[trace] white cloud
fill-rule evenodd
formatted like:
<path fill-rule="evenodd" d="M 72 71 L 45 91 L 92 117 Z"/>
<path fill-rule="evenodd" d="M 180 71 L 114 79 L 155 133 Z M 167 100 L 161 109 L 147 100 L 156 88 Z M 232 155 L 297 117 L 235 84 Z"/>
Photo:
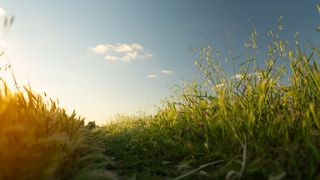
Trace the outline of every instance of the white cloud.
<path fill-rule="evenodd" d="M 117 59 L 117 57 L 115 56 L 108 55 L 104 57 L 105 60 L 112 61 L 116 61 Z"/>
<path fill-rule="evenodd" d="M 149 53 L 147 53 L 146 56 L 150 58 L 154 56 L 153 55 Z"/>
<path fill-rule="evenodd" d="M 127 44 L 118 44 L 114 46 L 111 45 L 109 48 L 111 48 L 109 49 L 114 51 L 117 52 L 121 53 L 124 52 L 130 52 L 134 51 L 134 48 Z"/>
<path fill-rule="evenodd" d="M 161 73 L 164 74 L 169 74 L 167 75 L 172 74 L 173 74 L 173 71 L 171 70 L 161 70 Z"/>
<path fill-rule="evenodd" d="M 262 73 L 258 72 L 256 72 L 254 73 L 240 74 L 235 74 L 237 75 L 230 76 L 230 79 L 240 80 L 244 78 L 245 76 L 247 77 L 251 77 L 249 78 L 254 77 L 258 77 L 256 78 L 261 79 L 262 77 Z"/>
<path fill-rule="evenodd" d="M 137 58 L 138 54 L 136 51 L 132 51 L 134 52 L 129 52 L 127 53 L 122 57 L 119 59 L 125 62 L 130 62 L 135 59 Z"/>
<path fill-rule="evenodd" d="M 231 80 L 232 79 L 240 80 L 244 78 L 244 75 L 242 74 L 237 74 L 233 76 L 230 76 Z"/>
<path fill-rule="evenodd" d="M 153 74 L 149 74 L 147 77 L 147 78 L 152 79 L 158 78 L 157 77 L 157 76 Z"/>
<path fill-rule="evenodd" d="M 100 44 L 99 45 L 95 46 L 97 47 L 91 48 L 93 52 L 97 53 L 98 54 L 104 54 L 108 51 L 108 47 L 106 45 Z"/>
<path fill-rule="evenodd" d="M 5 10 L 0 6 L 0 17 L 2 17 L 6 15 L 7 14 Z"/>
<path fill-rule="evenodd" d="M 251 73 L 250 76 L 254 76 L 260 79 L 263 77 L 262 74 L 263 73 L 257 72 L 253 73 Z"/>
<path fill-rule="evenodd" d="M 130 45 L 133 46 L 131 47 L 137 50 L 143 50 L 143 47 L 139 44 L 133 43 L 135 44 Z"/>
<path fill-rule="evenodd" d="M 117 61 L 123 61 L 128 63 L 140 58 L 143 59 L 151 58 L 153 55 L 145 51 L 143 46 L 137 43 L 128 44 L 124 44 L 119 43 L 115 44 L 99 44 L 94 47 L 90 48 L 89 49 L 93 51 L 95 53 L 105 55 L 104 59 L 106 60 Z"/>

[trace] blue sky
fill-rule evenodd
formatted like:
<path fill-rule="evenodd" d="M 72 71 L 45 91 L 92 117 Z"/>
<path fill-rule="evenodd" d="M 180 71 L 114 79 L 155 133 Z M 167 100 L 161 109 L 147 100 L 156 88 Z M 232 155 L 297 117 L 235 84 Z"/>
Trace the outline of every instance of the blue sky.
<path fill-rule="evenodd" d="M 131 114 L 140 111 L 150 111 L 154 104 L 159 104 L 160 100 L 171 94 L 170 87 L 175 84 L 179 84 L 182 79 L 191 80 L 197 77 L 193 62 L 196 57 L 189 48 L 210 45 L 223 51 L 231 47 L 235 52 L 234 56 L 241 54 L 243 44 L 248 38 L 254 24 L 259 34 L 258 42 L 266 42 L 266 34 L 269 30 L 276 29 L 278 16 L 283 16 L 285 38 L 292 39 L 295 32 L 300 32 L 301 36 L 305 41 L 317 42 L 319 35 L 310 28 L 320 25 L 320 18 L 316 8 L 316 1 L 296 0 L 200 0 L 90 0 L 70 0 L 66 1 L 42 0 L 3 0 L 0 5 L 7 15 L 15 15 L 15 21 L 9 34 L 2 33 L 2 38 L 5 43 L 1 48 L 5 50 L 6 55 L 13 67 L 18 80 L 22 84 L 29 82 L 34 90 L 40 93 L 45 92 L 51 97 L 59 99 L 61 105 L 70 111 L 74 109 L 89 121 L 94 120 L 101 124 L 118 113 Z"/>

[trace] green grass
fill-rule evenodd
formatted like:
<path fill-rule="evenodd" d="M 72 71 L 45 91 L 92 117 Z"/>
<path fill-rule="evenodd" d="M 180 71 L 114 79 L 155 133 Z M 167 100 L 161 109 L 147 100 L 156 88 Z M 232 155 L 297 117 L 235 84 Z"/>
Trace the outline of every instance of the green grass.
<path fill-rule="evenodd" d="M 279 38 L 279 34 L 268 32 L 273 41 L 266 49 L 258 49 L 256 39 L 257 34 L 255 29 L 246 45 L 247 53 L 239 67 L 235 67 L 235 58 L 228 58 L 234 68 L 233 73 L 224 72 L 221 67 L 221 55 L 211 47 L 207 47 L 193 50 L 200 56 L 194 63 L 202 76 L 199 80 L 181 85 L 172 97 L 166 100 L 155 115 L 127 116 L 119 116 L 113 121 L 101 127 L 98 127 L 92 122 L 85 126 L 83 121 L 74 114 L 68 115 L 56 102 L 32 92 L 30 88 L 11 93 L 4 82 L 0 93 L 0 179 L 172 179 L 316 179 L 320 179 L 320 72 L 318 67 L 320 51 L 317 47 L 301 47 L 297 33 L 293 44 Z M 257 50 L 269 53 L 263 58 L 257 56 Z M 284 29 L 279 24 L 279 33 Z M 261 66 L 261 60 L 266 62 Z"/>
<path fill-rule="evenodd" d="M 296 36 L 294 45 L 289 46 L 288 41 L 282 40 L 272 32 L 268 33 L 273 39 L 273 43 L 265 51 L 269 52 L 264 59 L 265 63 L 263 67 L 258 67 L 256 52 L 257 48 L 256 37 L 257 33 L 253 31 L 250 41 L 246 44 L 249 52 L 237 72 L 229 75 L 221 70 L 220 55 L 212 47 L 208 47 L 194 50 L 200 57 L 195 63 L 203 77 L 201 82 L 197 81 L 182 86 L 174 96 L 166 102 L 154 116 L 128 117 L 119 117 L 117 121 L 111 123 L 101 128 L 106 137 L 106 154 L 111 155 L 115 158 L 117 169 L 122 176 L 140 179 L 166 178 L 205 179 L 284 179 L 320 179 L 320 116 L 320 73 L 318 68 L 320 50 L 314 47 L 302 49 Z"/>

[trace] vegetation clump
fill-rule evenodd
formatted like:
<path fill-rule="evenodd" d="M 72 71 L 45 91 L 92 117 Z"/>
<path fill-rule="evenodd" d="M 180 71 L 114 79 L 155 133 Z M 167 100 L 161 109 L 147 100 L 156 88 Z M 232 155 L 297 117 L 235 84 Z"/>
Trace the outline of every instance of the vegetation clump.
<path fill-rule="evenodd" d="M 92 170 L 96 170 L 102 162 L 106 164 L 111 162 L 102 154 L 105 146 L 98 132 L 91 130 L 84 124 L 84 120 L 76 116 L 75 112 L 69 116 L 64 109 L 58 107 L 57 102 L 43 97 L 32 92 L 30 88 L 13 92 L 8 89 L 4 82 L 0 94 L 0 180 L 12 179 L 70 179 L 81 173 L 83 169 L 89 172 Z"/>
<path fill-rule="evenodd" d="M 28 88 L 12 92 L 3 84 L 0 94 L 0 179 L 165 179 L 169 178 L 180 179 L 303 179 L 320 179 L 320 77 L 319 64 L 320 50 L 316 47 L 301 47 L 297 32 L 293 44 L 279 38 L 280 34 L 269 31 L 269 35 L 274 41 L 264 49 L 259 49 L 256 40 L 257 34 L 254 29 L 247 44 L 247 53 L 240 65 L 236 68 L 235 58 L 228 58 L 232 62 L 233 72 L 223 71 L 221 67 L 222 62 L 221 54 L 209 46 L 194 50 L 199 56 L 195 64 L 201 75 L 200 79 L 182 86 L 173 97 L 166 100 L 155 115 L 147 116 L 121 116 L 101 127 L 92 122 L 85 126 L 83 119 L 76 117 L 75 113 L 69 115 L 52 100 L 34 93 Z M 258 53 L 259 50 L 267 53 L 264 57 Z M 279 33 L 283 30 L 283 26 L 279 25 Z M 261 59 L 266 60 L 262 64 Z"/>
<path fill-rule="evenodd" d="M 252 179 L 260 178 L 267 179 L 315 179 L 320 178 L 319 168 L 320 164 L 320 115 L 320 81 L 319 60 L 320 50 L 315 47 L 301 48 L 297 32 L 294 45 L 290 45 L 288 41 L 280 39 L 278 34 L 270 31 L 269 36 L 274 40 L 266 49 L 265 64 L 257 60 L 263 58 L 258 52 L 256 38 L 257 34 L 254 29 L 248 43 L 245 44 L 248 50 L 244 61 L 231 73 L 224 72 L 221 67 L 221 55 L 210 46 L 195 50 L 201 57 L 194 62 L 202 76 L 201 81 L 197 81 L 184 85 L 173 98 L 168 100 L 155 116 L 143 117 L 123 117 L 101 128 L 105 131 L 107 145 L 106 152 L 114 156 L 122 173 L 140 179 L 161 177 L 199 179 L 233 179 L 237 178 Z M 234 63 L 234 58 L 230 58 L 230 61 Z M 280 33 L 283 28 L 278 28 Z"/>

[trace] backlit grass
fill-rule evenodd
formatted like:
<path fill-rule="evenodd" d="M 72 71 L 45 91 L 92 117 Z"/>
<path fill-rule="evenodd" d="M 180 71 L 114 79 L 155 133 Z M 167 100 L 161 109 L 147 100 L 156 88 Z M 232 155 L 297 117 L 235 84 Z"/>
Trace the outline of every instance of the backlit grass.
<path fill-rule="evenodd" d="M 222 71 L 221 63 L 224 59 L 213 47 L 195 48 L 194 52 L 200 57 L 195 61 L 195 65 L 202 77 L 198 80 L 181 85 L 171 98 L 167 98 L 155 115 L 121 116 L 101 127 L 97 127 L 94 122 L 84 125 L 84 121 L 74 113 L 69 115 L 54 101 L 46 97 L 35 94 L 29 87 L 12 92 L 3 83 L 0 92 L 0 179 L 172 179 L 315 179 L 320 179 L 320 78 L 319 63 L 320 49 L 314 46 L 302 47 L 297 32 L 291 45 L 288 40 L 281 39 L 279 34 L 283 28 L 280 23 L 277 33 L 270 31 L 269 35 L 274 42 L 259 49 L 256 41 L 257 33 L 254 29 L 246 45 L 247 52 L 239 66 L 235 66 L 235 58 L 229 58 L 233 72 Z M 257 54 L 258 50 L 267 53 L 264 57 Z"/>
<path fill-rule="evenodd" d="M 127 177 L 133 177 L 137 179 L 148 179 L 168 177 L 179 179 L 239 179 L 316 179 L 320 178 L 319 170 L 320 166 L 320 120 L 319 116 L 320 100 L 320 94 L 319 49 L 315 47 L 301 48 L 297 32 L 293 44 L 279 38 L 279 34 L 270 31 L 269 35 L 274 41 L 263 50 L 268 54 L 262 59 L 258 59 L 256 38 L 257 34 L 254 30 L 246 46 L 248 50 L 247 55 L 240 66 L 235 68 L 233 73 L 229 74 L 221 69 L 221 55 L 211 47 L 207 47 L 193 50 L 201 57 L 195 61 L 195 65 L 203 76 L 202 81 L 196 81 L 182 86 L 174 96 L 166 101 L 155 116 L 143 117 L 119 117 L 117 121 L 110 123 L 102 128 L 106 136 L 106 153 L 115 157 L 119 173 Z M 265 61 L 263 66 L 257 62 Z M 279 24 L 279 32 L 283 29 Z"/>
<path fill-rule="evenodd" d="M 0 179 L 6 180 L 37 179 L 70 179 L 82 173 L 83 169 L 88 173 L 94 170 L 97 171 L 102 162 L 104 165 L 111 162 L 102 154 L 104 146 L 98 132 L 95 132 L 84 125 L 84 121 L 76 116 L 75 113 L 68 115 L 64 109 L 59 108 L 57 102 L 43 97 L 34 93 L 28 88 L 13 93 L 7 88 L 4 82 L 0 94 Z M 94 173 L 93 175 L 86 177 L 95 177 Z"/>

